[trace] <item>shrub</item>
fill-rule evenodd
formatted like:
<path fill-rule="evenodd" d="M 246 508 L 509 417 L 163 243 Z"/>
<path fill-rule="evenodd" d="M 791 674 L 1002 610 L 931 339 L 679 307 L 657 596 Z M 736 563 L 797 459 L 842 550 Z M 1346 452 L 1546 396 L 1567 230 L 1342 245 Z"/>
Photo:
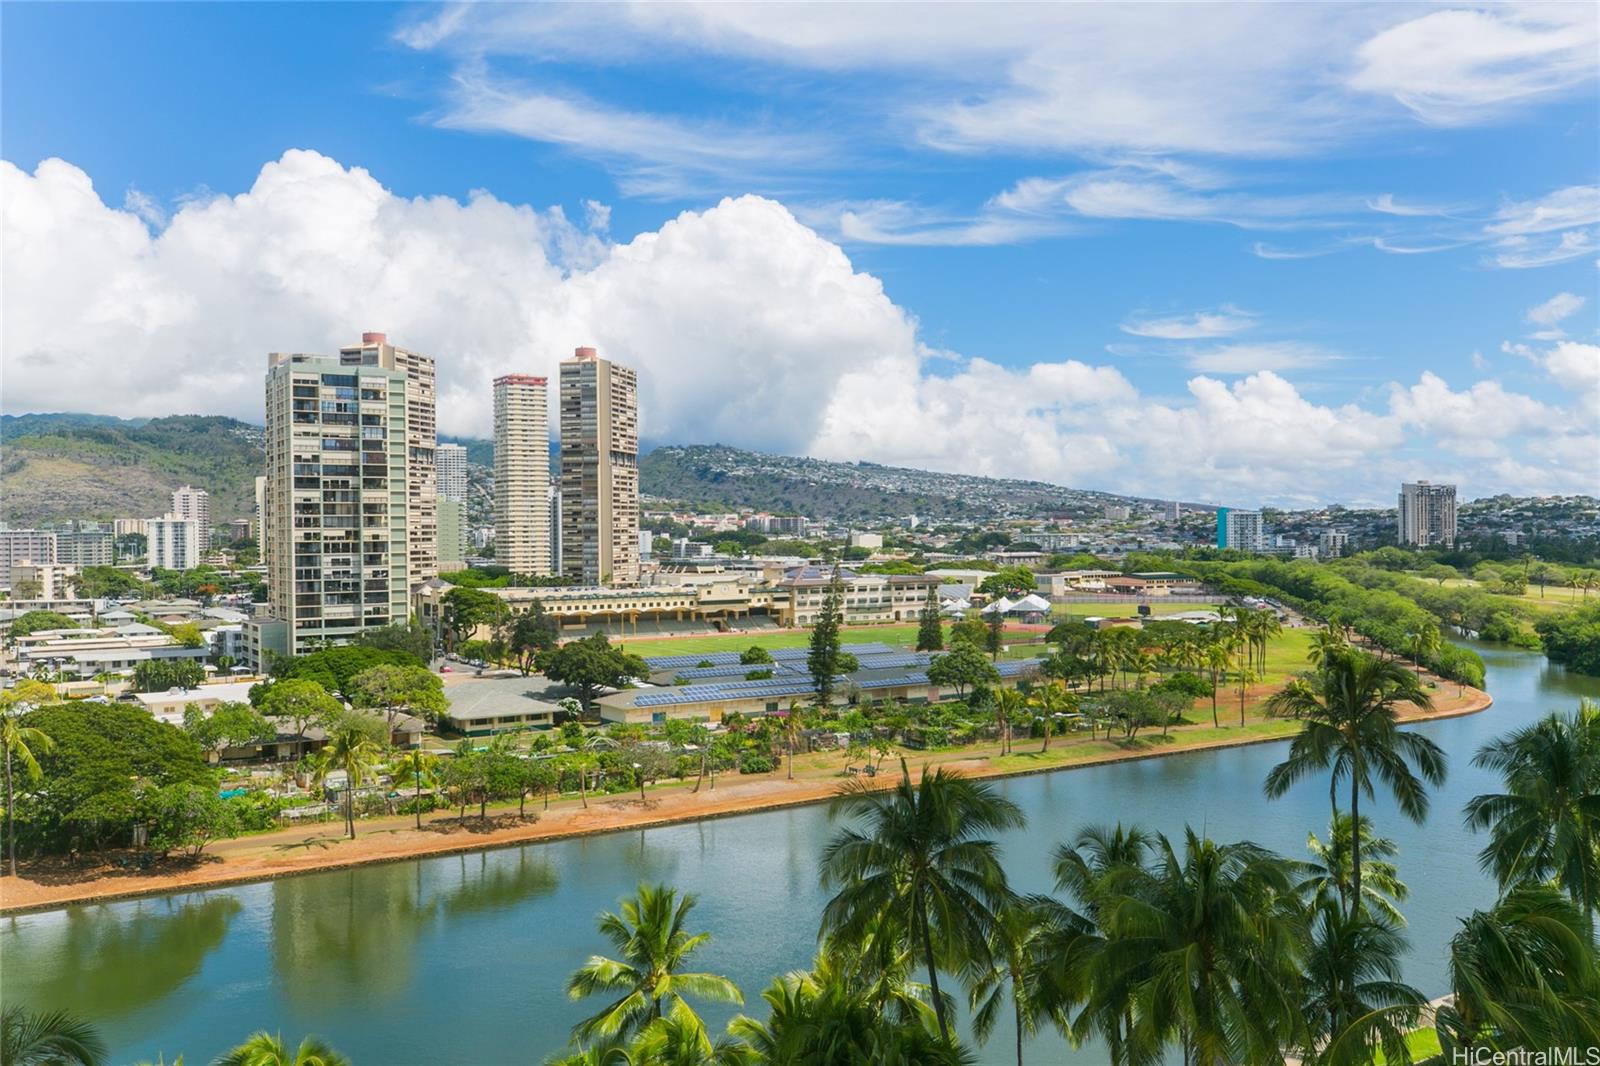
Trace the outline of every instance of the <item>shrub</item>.
<path fill-rule="evenodd" d="M 751 750 L 742 754 L 739 761 L 739 773 L 744 774 L 757 774 L 772 773 L 776 768 L 776 764 L 770 754 L 761 751 Z"/>
<path fill-rule="evenodd" d="M 253 792 L 231 797 L 226 801 L 237 817 L 240 832 L 260 832 L 277 827 L 277 818 L 286 805 L 283 800 L 267 792 Z"/>
<path fill-rule="evenodd" d="M 773 670 L 769 668 L 767 669 L 754 669 L 747 672 L 744 676 L 746 680 L 758 680 L 769 679 L 773 677 Z"/>

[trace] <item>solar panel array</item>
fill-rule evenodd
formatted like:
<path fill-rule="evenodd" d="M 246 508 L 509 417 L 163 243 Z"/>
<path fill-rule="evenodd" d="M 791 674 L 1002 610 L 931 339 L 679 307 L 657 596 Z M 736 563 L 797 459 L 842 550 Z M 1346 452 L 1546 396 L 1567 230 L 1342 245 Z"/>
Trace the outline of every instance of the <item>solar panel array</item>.
<path fill-rule="evenodd" d="M 738 665 L 741 652 L 725 651 L 700 654 L 691 654 L 645 657 L 645 662 L 652 672 L 685 667 L 696 667 L 703 662 L 709 662 L 715 666 Z M 897 653 L 896 649 L 880 642 L 864 642 L 855 644 L 843 644 L 840 651 L 853 653 L 856 657 Z M 810 652 L 807 647 L 768 649 L 775 662 L 804 661 Z"/>
<path fill-rule="evenodd" d="M 812 694 L 814 686 L 804 667 L 806 648 L 774 649 L 771 667 L 775 675 L 772 679 L 721 681 L 717 678 L 738 678 L 751 670 L 768 668 L 766 664 L 739 664 L 737 653 L 723 652 L 701 655 L 649 657 L 646 661 L 654 671 L 679 668 L 679 677 L 707 683 L 682 685 L 667 689 L 643 691 L 634 701 L 636 707 L 672 706 L 745 699 L 771 699 Z M 926 672 L 932 654 L 902 652 L 879 642 L 843 646 L 841 650 L 855 654 L 863 670 L 908 670 L 917 666 L 923 669 L 890 677 L 858 681 L 855 685 L 863 691 L 930 685 Z M 1036 672 L 1041 662 L 1037 659 L 1004 660 L 993 664 L 1002 678 L 1015 678 Z M 696 665 L 708 660 L 715 664 L 709 668 Z M 837 679 L 842 686 L 847 678 Z"/>
<path fill-rule="evenodd" d="M 737 664 L 706 667 L 691 667 L 677 670 L 675 677 L 690 680 L 725 678 L 742 678 L 750 672 L 758 670 L 771 670 L 775 676 L 804 675 L 808 674 L 804 664 L 784 663 L 772 664 Z"/>

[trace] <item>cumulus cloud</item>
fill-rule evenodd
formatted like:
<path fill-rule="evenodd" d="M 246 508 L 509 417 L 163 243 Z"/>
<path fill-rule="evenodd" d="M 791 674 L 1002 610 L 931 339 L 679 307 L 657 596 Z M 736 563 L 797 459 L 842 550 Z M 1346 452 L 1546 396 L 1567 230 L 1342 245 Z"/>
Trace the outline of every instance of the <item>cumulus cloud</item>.
<path fill-rule="evenodd" d="M 575 345 L 589 343 L 640 368 L 650 436 L 724 440 L 792 451 L 808 444 L 835 377 L 860 361 L 914 350 L 914 324 L 870 276 L 854 271 L 840 248 L 810 232 L 773 201 L 749 197 L 680 217 L 625 244 L 612 244 L 571 223 L 559 210 L 537 211 L 478 193 L 466 200 L 396 197 L 367 173 L 312 152 L 292 151 L 264 167 L 248 192 L 184 206 L 155 234 L 135 214 L 105 206 L 81 169 L 49 160 L 32 175 L 0 162 L 0 190 L 4 197 L 6 405 L 16 411 L 83 407 L 132 416 L 199 411 L 262 419 L 262 382 L 268 350 L 329 351 L 372 328 L 439 359 L 441 429 L 484 436 L 490 428 L 490 379 L 508 370 L 550 374 Z"/>
<path fill-rule="evenodd" d="M 1395 449 L 1466 449 L 1460 426 L 1506 425 L 1495 462 L 1510 454 L 1544 472 L 1536 486 L 1550 491 L 1594 489 L 1595 471 L 1573 463 L 1593 425 L 1581 403 L 1550 407 L 1482 382 L 1457 393 L 1432 376 L 1392 392 L 1387 408 L 1314 402 L 1281 373 L 1297 364 L 1278 348 L 1275 363 L 1242 361 L 1240 344 L 1201 349 L 1214 360 L 1174 398 L 1145 394 L 1119 370 L 1050 351 L 1013 367 L 931 349 L 877 280 L 774 200 L 746 196 L 687 213 L 623 243 L 609 237 L 600 205 L 584 205 L 585 222 L 476 193 L 465 199 L 396 196 L 363 170 L 306 151 L 292 151 L 263 167 L 248 192 L 180 203 L 159 229 L 130 207 L 109 207 L 80 168 L 48 159 L 32 174 L 0 162 L 7 282 L 2 299 L 6 407 L 13 411 L 77 409 L 116 414 L 224 413 L 259 422 L 267 351 L 329 351 L 372 328 L 439 360 L 441 430 L 480 437 L 490 432 L 490 379 L 509 370 L 550 374 L 575 345 L 589 343 L 640 370 L 645 437 L 663 441 L 719 441 L 774 451 L 1044 479 L 1070 485 L 1249 502 L 1382 499 L 1397 475 Z M 1600 375 L 1600 348 L 1566 342 L 1527 357 L 1571 396 L 1593 398 Z M 1481 465 L 1469 492 L 1529 489 Z M 1187 332 L 1228 328 L 1195 314 Z"/>

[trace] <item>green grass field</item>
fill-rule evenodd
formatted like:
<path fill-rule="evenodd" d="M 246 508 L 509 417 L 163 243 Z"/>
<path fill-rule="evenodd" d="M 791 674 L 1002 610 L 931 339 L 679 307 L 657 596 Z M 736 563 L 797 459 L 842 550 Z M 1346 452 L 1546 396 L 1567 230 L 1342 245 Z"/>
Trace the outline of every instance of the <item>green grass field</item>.
<path fill-rule="evenodd" d="M 1491 594 L 1509 605 L 1521 605 L 1540 611 L 1558 611 L 1585 605 L 1590 602 L 1600 602 L 1600 593 L 1558 585 L 1541 586 L 1530 584 L 1522 596 L 1518 597 L 1501 594 Z M 1479 587 L 1479 582 L 1471 578 L 1448 579 L 1443 582 L 1444 587 Z M 1409 576 L 1421 578 L 1421 574 L 1413 573 Z"/>

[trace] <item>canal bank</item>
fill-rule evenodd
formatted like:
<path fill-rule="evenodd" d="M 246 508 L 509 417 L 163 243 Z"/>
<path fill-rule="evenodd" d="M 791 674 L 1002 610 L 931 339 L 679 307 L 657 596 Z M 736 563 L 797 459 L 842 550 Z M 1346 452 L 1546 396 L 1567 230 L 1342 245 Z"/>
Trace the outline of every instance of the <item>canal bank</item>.
<path fill-rule="evenodd" d="M 832 768 L 835 756 L 820 768 L 817 759 L 804 760 L 810 773 L 791 781 L 780 771 L 754 779 L 724 774 L 716 785 L 694 793 L 687 782 L 657 788 L 642 801 L 631 793 L 591 799 L 586 807 L 569 798 L 525 821 L 501 807 L 489 822 L 434 812 L 419 831 L 406 816 L 360 821 L 356 840 L 346 839 L 338 823 L 254 835 L 213 845 L 202 862 L 147 874 L 112 868 L 84 878 L 67 869 L 0 877 L 0 915 L 269 880 L 378 863 L 399 862 L 614 832 L 644 830 L 697 820 L 733 817 L 825 802 L 837 793 L 842 779 Z M 1035 741 L 1023 742 L 1028 751 L 1003 757 L 957 750 L 929 754 L 905 753 L 914 775 L 942 766 L 979 779 L 1024 776 L 1281 742 L 1295 735 L 1293 721 L 1251 722 L 1241 734 L 1231 726 L 1218 730 L 1202 725 L 1178 729 L 1162 741 L 1150 730 L 1136 748 L 1061 736 L 1053 752 L 1032 751 Z M 1400 716 L 1407 722 L 1433 721 L 1482 712 L 1494 703 L 1483 690 L 1460 686 L 1457 695 L 1440 695 L 1434 711 L 1409 709 Z M 899 776 L 891 762 L 871 784 L 891 788 Z"/>
<path fill-rule="evenodd" d="M 317 1032 L 362 1066 L 457 1063 L 481 1066 L 542 1061 L 591 1006 L 567 999 L 564 981 L 588 956 L 605 948 L 593 920 L 641 881 L 665 882 L 700 897 L 690 924 L 713 935 L 696 967 L 730 976 L 744 992 L 748 1014 L 764 1014 L 759 992 L 779 973 L 810 965 L 826 891 L 817 882 L 817 855 L 837 827 L 816 804 L 754 814 L 285 878 L 275 881 L 58 909 L 0 919 L 6 1002 L 76 1009 L 102 1028 L 119 1063 L 180 1054 L 202 1062 L 259 1028 L 282 1032 L 286 1040 Z M 1275 802 L 1262 798 L 1261 783 L 1283 748 L 1257 744 L 1186 758 L 1159 758 L 999 779 L 995 786 L 1024 809 L 1029 826 L 1000 837 L 1005 866 L 1019 892 L 1052 891 L 1052 849 L 1088 825 L 1137 824 L 1172 835 L 1189 825 L 1217 840 L 1250 839 L 1292 857 L 1304 857 L 1307 832 L 1326 836 L 1327 782 L 1310 780 Z M 1462 827 L 1461 807 L 1471 796 L 1494 788 L 1493 776 L 1471 765 L 1471 755 L 1489 739 L 1600 691 L 1600 681 L 1570 675 L 1528 652 L 1476 643 L 1488 663 L 1494 711 L 1419 723 L 1449 754 L 1450 774 L 1423 826 L 1412 825 L 1382 796 L 1369 811 L 1378 830 L 1398 844 L 1400 875 L 1411 887 L 1405 978 L 1431 997 L 1444 993 L 1447 943 L 1464 915 L 1493 901 L 1494 887 L 1477 866 L 1483 839 Z M 1031 1041 L 1029 1062 L 1104 1063 L 1103 1050 L 1071 1048 L 1053 1031 Z M 1004 1028 L 977 1058 L 993 1066 L 1015 1060 Z M 737 1009 L 710 1007 L 705 1018 L 718 1032 Z"/>

